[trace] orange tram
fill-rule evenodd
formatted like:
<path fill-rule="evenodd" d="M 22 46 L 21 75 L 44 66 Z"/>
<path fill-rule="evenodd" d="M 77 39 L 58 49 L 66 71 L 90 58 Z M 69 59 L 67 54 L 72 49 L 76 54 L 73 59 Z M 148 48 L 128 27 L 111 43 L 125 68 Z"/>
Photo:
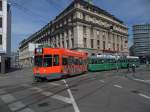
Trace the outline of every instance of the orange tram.
<path fill-rule="evenodd" d="M 36 81 L 41 81 L 41 79 L 57 79 L 68 76 L 71 76 L 84 73 L 85 72 L 87 72 L 87 54 L 84 52 L 79 52 L 62 48 L 36 48 L 35 50 L 34 61 L 34 65 L 33 69 L 34 77 Z"/>

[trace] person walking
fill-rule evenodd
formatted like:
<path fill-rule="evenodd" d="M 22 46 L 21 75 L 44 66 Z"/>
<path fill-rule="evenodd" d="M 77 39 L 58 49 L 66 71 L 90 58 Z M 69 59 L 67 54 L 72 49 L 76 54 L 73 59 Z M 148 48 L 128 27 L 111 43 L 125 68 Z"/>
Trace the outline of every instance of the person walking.
<path fill-rule="evenodd" d="M 128 73 L 130 70 L 130 66 L 128 62 L 127 65 Z"/>
<path fill-rule="evenodd" d="M 134 63 L 132 65 L 132 72 L 135 73 L 135 69 L 136 67 Z"/>

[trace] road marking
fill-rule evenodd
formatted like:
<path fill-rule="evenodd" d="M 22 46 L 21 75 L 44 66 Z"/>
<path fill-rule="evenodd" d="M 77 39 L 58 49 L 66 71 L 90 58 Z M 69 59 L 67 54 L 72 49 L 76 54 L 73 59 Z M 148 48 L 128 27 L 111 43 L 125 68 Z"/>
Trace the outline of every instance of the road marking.
<path fill-rule="evenodd" d="M 118 88 L 122 88 L 122 86 L 118 85 L 113 85 Z"/>
<path fill-rule="evenodd" d="M 36 87 L 31 87 L 33 88 L 28 88 L 37 92 L 42 92 L 43 90 L 43 89 Z"/>
<path fill-rule="evenodd" d="M 5 77 L 0 77 L 0 79 L 3 79 L 11 77 L 9 76 L 3 76 Z"/>
<path fill-rule="evenodd" d="M 73 107 L 74 107 L 75 112 L 80 112 L 80 111 L 76 102 L 72 94 L 71 90 L 70 90 L 68 85 L 66 81 L 67 80 L 63 80 L 63 81 L 68 89 L 67 90 L 71 99 Z"/>
<path fill-rule="evenodd" d="M 69 98 L 62 96 L 58 95 L 54 95 L 53 97 L 52 95 L 52 98 L 63 101 L 63 102 L 71 104 L 72 103 L 70 98 Z"/>
<path fill-rule="evenodd" d="M 27 87 L 32 87 L 28 84 L 22 84 L 22 86 Z"/>
<path fill-rule="evenodd" d="M 59 100 L 63 102 L 71 104 L 69 103 L 71 103 L 71 99 L 68 98 L 63 96 L 58 95 L 54 95 L 54 94 L 48 91 L 44 91 L 44 90 L 38 87 L 33 87 L 29 89 L 34 90 L 37 92 L 41 92 L 41 94 L 48 97 L 49 96 L 50 96 L 55 99 Z M 53 83 L 53 84 L 58 85 L 60 84 Z"/>
<path fill-rule="evenodd" d="M 8 103 L 12 103 L 10 102 L 16 101 L 16 98 L 10 94 L 8 94 L 4 95 L 0 96 L 0 98 L 4 101 L 2 102 Z"/>
<path fill-rule="evenodd" d="M 56 86 L 60 86 L 60 84 L 56 83 L 49 83 L 52 85 Z"/>
<path fill-rule="evenodd" d="M 53 93 L 45 91 L 46 92 L 42 92 L 41 94 L 48 97 L 51 96 L 53 98 L 64 102 L 67 103 L 71 104 L 71 99 L 68 98 L 63 96 L 58 95 L 54 95 Z"/>
<path fill-rule="evenodd" d="M 137 94 L 145 98 L 150 100 L 150 97 L 141 93 Z"/>
<path fill-rule="evenodd" d="M 20 101 L 13 103 L 8 105 L 8 106 L 11 110 L 12 111 L 16 111 L 20 109 L 25 107 L 25 105 L 21 102 Z"/>
<path fill-rule="evenodd" d="M 135 79 L 133 80 L 144 82 L 150 82 L 150 80 L 145 80 L 139 79 Z"/>
<path fill-rule="evenodd" d="M 103 83 L 106 81 L 102 80 L 98 80 Z"/>
<path fill-rule="evenodd" d="M 41 94 L 48 97 L 51 96 L 51 98 L 59 100 L 66 103 L 71 103 L 71 99 L 68 98 L 63 96 L 57 95 L 54 94 L 48 91 L 44 91 L 43 89 L 37 87 L 34 87 L 30 89 L 37 91 L 35 92 L 41 92 Z"/>
<path fill-rule="evenodd" d="M 29 108 L 26 108 L 20 111 L 18 112 L 35 112 Z"/>

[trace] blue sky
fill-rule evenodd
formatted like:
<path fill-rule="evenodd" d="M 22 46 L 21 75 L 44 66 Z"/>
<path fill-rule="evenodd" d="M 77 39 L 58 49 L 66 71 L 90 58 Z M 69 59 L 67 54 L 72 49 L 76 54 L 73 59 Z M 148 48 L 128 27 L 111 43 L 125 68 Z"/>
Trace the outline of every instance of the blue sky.
<path fill-rule="evenodd" d="M 49 21 L 53 19 L 69 4 L 74 0 L 10 0 L 12 4 L 11 3 L 12 15 L 12 49 L 13 51 L 17 49 L 20 41 L 29 36 L 38 30 L 44 25 L 48 23 Z M 93 0 L 93 4 L 95 4 L 101 8 L 116 16 L 118 18 L 122 20 L 128 26 L 129 30 L 129 45 L 133 44 L 132 43 L 132 31 L 131 29 L 133 24 L 144 23 L 150 23 L 150 0 Z M 16 2 L 17 4 L 13 3 Z"/>

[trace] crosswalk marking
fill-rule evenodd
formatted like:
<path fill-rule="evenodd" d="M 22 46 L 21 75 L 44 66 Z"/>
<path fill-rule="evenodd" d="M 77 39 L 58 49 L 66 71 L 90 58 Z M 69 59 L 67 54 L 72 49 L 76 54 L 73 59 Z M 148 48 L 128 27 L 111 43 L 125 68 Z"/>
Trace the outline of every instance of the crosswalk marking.
<path fill-rule="evenodd" d="M 7 106 L 12 110 L 10 111 L 16 111 L 25 107 L 25 106 L 22 102 L 18 101 L 19 102 L 12 103 Z"/>
<path fill-rule="evenodd" d="M 150 97 L 141 93 L 139 93 L 139 95 L 145 98 L 150 100 Z"/>
<path fill-rule="evenodd" d="M 0 98 L 4 101 L 2 102 L 9 103 L 10 103 L 16 100 L 16 98 L 10 94 L 8 94 L 4 95 L 0 96 Z"/>
<path fill-rule="evenodd" d="M 122 88 L 122 86 L 118 85 L 113 85 L 118 88 Z"/>
<path fill-rule="evenodd" d="M 20 111 L 18 112 L 35 112 L 29 108 L 26 108 Z"/>
<path fill-rule="evenodd" d="M 106 81 L 102 80 L 98 80 L 103 83 Z"/>
<path fill-rule="evenodd" d="M 3 102 L 7 104 L 9 109 L 13 112 L 34 112 L 33 110 L 29 108 L 25 108 L 26 106 L 22 101 L 16 100 L 18 99 L 11 94 L 7 94 L 7 91 L 5 91 L 2 89 L 0 89 L 0 98 Z M 71 104 L 72 102 L 73 101 L 69 98 L 56 94 L 53 93 L 42 89 L 43 88 L 37 87 L 32 87 L 32 86 L 27 84 L 23 84 L 22 86 L 27 87 L 30 89 L 28 90 L 33 90 L 34 92 L 38 92 L 43 95 L 49 97 L 50 97 L 57 100 L 61 101 L 65 103 Z M 48 83 L 56 86 L 60 86 L 60 84 L 54 83 Z"/>

